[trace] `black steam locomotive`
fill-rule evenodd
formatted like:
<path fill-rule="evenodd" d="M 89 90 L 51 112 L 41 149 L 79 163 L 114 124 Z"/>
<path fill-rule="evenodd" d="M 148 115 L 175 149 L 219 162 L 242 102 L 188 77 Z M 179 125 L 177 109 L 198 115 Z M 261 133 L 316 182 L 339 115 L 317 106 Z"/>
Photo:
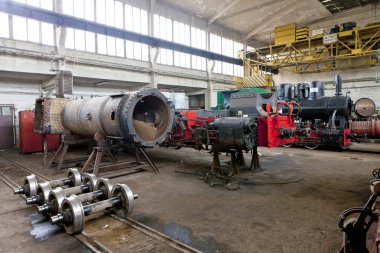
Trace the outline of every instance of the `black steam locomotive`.
<path fill-rule="evenodd" d="M 348 128 L 348 121 L 351 117 L 352 101 L 350 97 L 342 95 L 342 81 L 340 76 L 336 76 L 336 92 L 334 96 L 325 96 L 325 90 L 324 83 L 319 81 L 315 81 L 308 83 L 300 83 L 295 85 L 289 84 L 281 84 L 277 90 L 277 100 L 296 101 L 300 106 L 300 110 L 296 122 L 297 127 L 295 144 L 304 146 L 309 149 L 314 149 L 321 145 L 338 147 L 343 148 L 347 148 L 350 144 L 350 131 Z"/>

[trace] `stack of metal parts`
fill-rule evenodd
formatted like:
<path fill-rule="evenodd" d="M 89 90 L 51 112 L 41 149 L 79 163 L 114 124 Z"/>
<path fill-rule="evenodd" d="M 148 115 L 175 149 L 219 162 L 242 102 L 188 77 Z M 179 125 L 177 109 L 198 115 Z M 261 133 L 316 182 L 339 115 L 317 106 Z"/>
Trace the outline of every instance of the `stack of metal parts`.
<path fill-rule="evenodd" d="M 76 234 L 84 231 L 85 220 L 85 216 L 101 212 L 106 210 L 114 212 L 118 216 L 122 218 L 126 217 L 132 212 L 134 205 L 134 200 L 138 198 L 138 195 L 133 193 L 129 187 L 125 184 L 112 184 L 108 178 L 97 178 L 94 174 L 86 173 L 81 175 L 79 171 L 74 168 L 68 169 L 66 178 L 38 183 L 35 175 L 33 174 L 25 177 L 24 184 L 13 191 L 16 194 L 25 194 L 27 205 L 36 204 L 38 212 L 50 216 L 51 223 L 63 225 L 65 231 L 69 234 Z"/>

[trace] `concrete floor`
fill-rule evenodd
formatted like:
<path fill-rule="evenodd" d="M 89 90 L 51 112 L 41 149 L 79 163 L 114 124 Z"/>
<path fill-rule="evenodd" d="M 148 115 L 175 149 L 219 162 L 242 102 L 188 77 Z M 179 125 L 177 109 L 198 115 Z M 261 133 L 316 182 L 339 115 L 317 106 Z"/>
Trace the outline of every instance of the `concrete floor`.
<path fill-rule="evenodd" d="M 370 152 L 316 150 L 312 151 L 301 148 L 289 148 L 259 149 L 263 169 L 253 172 L 242 169 L 239 178 L 248 178 L 253 182 L 241 185 L 239 190 L 228 190 L 222 187 L 211 187 L 196 175 L 202 169 L 207 169 L 211 162 L 211 156 L 207 153 L 189 149 L 174 150 L 168 149 L 159 149 L 147 150 L 152 159 L 160 169 L 160 173 L 145 172 L 118 178 L 112 181 L 127 183 L 139 196 L 133 213 L 131 217 L 149 226 L 205 252 L 282 252 L 286 253 L 309 252 L 336 252 L 340 248 L 342 236 L 336 225 L 339 214 L 346 208 L 363 205 L 369 197 L 369 182 L 372 178 L 372 170 L 379 167 L 380 157 L 380 148 L 372 145 Z M 22 199 L 11 194 L 11 190 L 0 181 L 0 198 L 2 202 L 0 214 L 0 252 L 52 252 L 59 248 L 61 252 L 86 252 L 90 251 L 74 238 L 67 235 L 57 227 L 52 227 L 43 221 L 41 216 L 36 215 L 33 209 L 26 207 Z M 19 155 L 15 152 L 2 152 L 24 164 L 40 171 L 42 155 Z M 2 159 L 0 165 L 4 167 L 7 163 Z M 221 156 L 223 162 L 229 159 Z M 52 171 L 44 171 L 48 176 Z M 250 162 L 248 154 L 246 161 Z M 232 187 L 238 186 L 233 182 Z"/>

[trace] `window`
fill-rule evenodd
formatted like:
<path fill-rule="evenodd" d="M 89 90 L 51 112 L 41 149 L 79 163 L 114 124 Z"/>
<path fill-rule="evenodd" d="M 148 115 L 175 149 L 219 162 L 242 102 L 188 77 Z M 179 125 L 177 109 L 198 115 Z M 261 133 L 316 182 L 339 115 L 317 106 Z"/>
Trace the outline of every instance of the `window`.
<path fill-rule="evenodd" d="M 148 18 L 147 11 L 141 9 L 127 4 L 124 4 L 124 22 L 125 26 L 124 29 L 130 31 L 143 34 L 148 34 Z M 126 40 L 126 57 L 132 59 L 147 61 L 149 60 L 149 50 L 148 46 L 137 42 L 133 42 Z"/>
<path fill-rule="evenodd" d="M 85 5 L 84 0 L 75 0 L 75 5 L 73 11 L 74 11 L 74 15 L 75 17 L 84 19 L 85 15 L 85 13 L 84 8 L 85 10 L 84 3 Z"/>
<path fill-rule="evenodd" d="M 106 4 L 105 8 L 106 12 L 106 25 L 113 26 L 115 26 L 115 1 L 113 0 L 106 0 L 105 4 Z"/>
<path fill-rule="evenodd" d="M 37 43 L 41 43 L 47 45 L 54 46 L 54 26 L 51 24 L 49 24 L 32 19 L 25 18 L 16 16 L 12 16 L 13 28 L 13 39 L 19 40 L 23 40 L 32 42 Z M 15 1 L 35 7 L 41 8 L 49 10 L 53 10 L 53 4 L 52 0 L 15 0 Z M 0 23 L 2 24 L 2 28 L 0 28 L 0 36 L 5 37 L 9 37 L 9 27 L 8 18 L 5 20 L 3 20 L 0 15 Z M 8 32 L 8 36 L 3 36 Z M 4 29 L 4 32 L 1 31 Z"/>
<path fill-rule="evenodd" d="M 107 36 L 107 54 L 109 55 L 116 56 L 116 39 L 113 37 Z"/>
<path fill-rule="evenodd" d="M 54 25 L 52 24 L 41 22 L 41 40 L 42 38 L 41 43 L 46 45 L 53 46 L 55 45 L 54 38 Z"/>
<path fill-rule="evenodd" d="M 244 74 L 243 66 L 234 65 L 234 75 L 237 76 L 241 77 L 245 75 Z M 238 58 L 238 53 L 239 51 L 244 49 L 244 48 L 243 44 L 236 42 L 234 42 L 234 53 L 235 53 L 234 57 Z"/>
<path fill-rule="evenodd" d="M 210 36 L 210 51 L 216 53 L 231 57 L 237 58 L 239 50 L 243 49 L 243 45 L 230 39 L 219 36 L 211 33 Z M 243 66 L 238 66 L 233 64 L 216 61 L 214 67 L 213 72 L 216 73 L 234 76 L 243 76 Z"/>
<path fill-rule="evenodd" d="M 28 41 L 39 43 L 40 41 L 40 22 L 38 21 L 29 19 L 30 20 L 27 20 L 28 37 Z"/>
<path fill-rule="evenodd" d="M 116 1 L 115 4 L 115 26 L 118 28 L 123 29 L 124 27 L 123 7 L 123 3 Z"/>
<path fill-rule="evenodd" d="M 172 20 L 156 14 L 154 16 L 154 36 L 164 40 L 173 41 L 173 22 Z M 162 64 L 169 65 L 173 65 L 173 50 L 163 49 L 165 48 L 160 48 L 158 59 L 157 63 Z"/>
<path fill-rule="evenodd" d="M 66 38 L 65 47 L 69 49 L 75 49 L 75 44 L 74 33 L 74 29 L 70 28 L 67 28 L 66 31 Z"/>
<path fill-rule="evenodd" d="M 0 24 L 3 24 L 0 27 L 0 37 L 9 38 L 9 27 L 8 14 L 0 12 Z"/>
<path fill-rule="evenodd" d="M 176 21 L 174 21 L 173 24 L 173 38 L 174 42 L 189 46 L 190 46 L 190 26 Z M 174 65 L 180 67 L 191 68 L 191 55 L 184 53 L 175 51 L 174 54 Z"/>
<path fill-rule="evenodd" d="M 97 52 L 100 54 L 107 54 L 107 37 L 105 35 L 97 34 L 97 40 L 98 44 L 96 45 L 98 45 Z"/>
<path fill-rule="evenodd" d="M 74 34 L 75 42 L 75 49 L 78 50 L 85 51 L 86 48 L 84 47 L 86 46 L 85 39 L 85 32 L 81 30 L 75 30 Z"/>
<path fill-rule="evenodd" d="M 195 28 L 191 26 L 191 46 L 200 49 L 206 50 L 206 32 L 200 29 Z M 206 59 L 202 57 L 193 55 L 192 58 L 192 64 L 191 64 L 193 69 L 204 70 L 205 72 L 206 68 Z"/>
<path fill-rule="evenodd" d="M 221 41 L 222 41 L 220 36 L 214 34 L 210 34 L 210 51 L 215 53 L 222 54 L 222 45 Z M 215 63 L 213 71 L 214 73 L 218 73 L 221 74 L 222 72 L 222 62 L 218 61 L 215 61 Z"/>
<path fill-rule="evenodd" d="M 73 15 L 74 13 L 73 1 L 71 0 L 66 0 L 62 2 L 62 10 L 64 14 L 69 15 Z"/>
<path fill-rule="evenodd" d="M 86 51 L 89 52 L 95 53 L 96 51 L 95 40 L 96 42 L 95 34 L 91 32 L 85 32 L 86 40 Z"/>
<path fill-rule="evenodd" d="M 84 6 L 85 4 L 84 13 L 84 18 L 87 20 L 91 21 L 95 21 L 95 13 L 94 0 L 84 0 Z M 66 0 L 64 0 L 65 3 Z"/>
<path fill-rule="evenodd" d="M 116 38 L 116 56 L 123 57 L 125 57 L 125 51 L 124 49 L 125 43 L 123 39 Z"/>
<path fill-rule="evenodd" d="M 106 8 L 106 4 L 105 0 L 96 0 L 96 22 L 103 24 L 107 23 L 106 22 L 106 11 L 105 13 Z"/>
<path fill-rule="evenodd" d="M 13 16 L 13 38 L 17 40 L 27 40 L 27 22 L 26 18 L 15 16 Z"/>

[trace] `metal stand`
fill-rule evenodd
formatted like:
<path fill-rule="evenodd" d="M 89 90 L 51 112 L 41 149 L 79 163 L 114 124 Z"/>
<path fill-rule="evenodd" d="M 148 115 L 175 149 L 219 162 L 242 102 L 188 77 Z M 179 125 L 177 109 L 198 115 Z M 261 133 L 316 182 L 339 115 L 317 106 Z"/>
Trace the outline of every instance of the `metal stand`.
<path fill-rule="evenodd" d="M 252 153 L 252 157 L 250 166 L 250 170 L 252 170 L 261 169 L 261 165 L 260 164 L 258 152 L 257 150 L 257 146 L 253 148 Z"/>
<path fill-rule="evenodd" d="M 124 146 L 119 144 L 115 145 L 108 144 L 104 135 L 100 133 L 96 133 L 94 137 L 97 143 L 97 147 L 94 147 L 92 152 L 88 158 L 80 173 L 84 173 L 91 172 L 97 176 L 112 178 L 144 171 L 146 167 L 151 167 L 155 173 L 159 171 L 155 165 L 150 159 L 143 148 L 135 146 L 134 151 L 135 161 L 125 162 L 121 162 L 113 164 L 101 166 L 100 165 L 102 157 L 106 155 L 110 157 L 113 162 L 117 162 L 117 160 L 111 151 L 122 147 Z M 141 162 L 140 152 L 144 156 L 147 162 Z"/>
<path fill-rule="evenodd" d="M 231 157 L 231 160 L 229 164 L 228 175 L 230 177 L 236 174 L 239 174 L 238 166 L 245 166 L 246 164 L 242 150 L 231 150 L 229 153 Z M 211 172 L 214 173 L 222 175 L 225 174 L 221 168 L 219 156 L 219 152 L 213 152 L 213 160 L 211 168 Z M 256 146 L 252 151 L 252 158 L 251 163 L 249 169 L 253 170 L 257 169 L 261 167 L 257 150 Z"/>
<path fill-rule="evenodd" d="M 229 166 L 228 176 L 230 177 L 236 174 L 239 174 L 239 172 L 237 168 L 237 155 L 235 150 L 231 151 L 230 150 L 231 160 Z"/>
<path fill-rule="evenodd" d="M 47 156 L 47 147 L 46 138 L 44 138 L 44 168 L 52 168 L 53 164 L 57 164 L 55 168 L 56 170 L 60 170 L 64 167 L 70 167 L 73 163 L 77 163 L 83 161 L 87 159 L 87 156 L 85 156 L 74 158 L 67 159 L 65 157 L 68 150 L 69 146 L 73 145 L 84 144 L 89 144 L 93 141 L 90 139 L 84 139 L 83 137 L 71 135 L 70 131 L 65 131 L 62 135 L 62 141 L 60 146 L 56 152 L 55 153 L 52 159 L 46 164 L 45 164 Z"/>

